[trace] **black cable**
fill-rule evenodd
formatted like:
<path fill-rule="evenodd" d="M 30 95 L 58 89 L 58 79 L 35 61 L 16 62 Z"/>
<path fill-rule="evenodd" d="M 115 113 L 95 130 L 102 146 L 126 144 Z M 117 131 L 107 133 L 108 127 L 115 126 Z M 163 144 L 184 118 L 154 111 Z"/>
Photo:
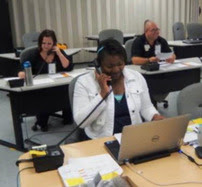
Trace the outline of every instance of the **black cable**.
<path fill-rule="evenodd" d="M 17 187 L 19 187 L 19 174 L 23 171 L 27 169 L 33 169 L 35 167 L 26 167 L 28 168 L 24 168 L 19 171 L 18 170 L 16 181 L 17 179 Z"/>
<path fill-rule="evenodd" d="M 190 161 L 194 163 L 198 166 L 200 166 L 198 167 L 202 166 L 202 164 L 198 164 L 195 160 L 194 158 L 189 155 L 188 155 L 184 152 L 181 150 L 177 151 L 180 153 L 181 153 L 187 157 Z"/>
<path fill-rule="evenodd" d="M 19 166 L 20 163 L 28 162 L 32 162 L 33 160 L 33 158 L 29 159 L 25 159 L 17 160 L 16 162 L 16 166 Z"/>
<path fill-rule="evenodd" d="M 43 63 L 38 71 L 33 77 L 33 79 L 40 74 L 45 64 L 47 64 L 46 61 L 48 57 L 51 53 L 47 53 L 47 55 L 43 62 Z"/>
<path fill-rule="evenodd" d="M 40 145 L 41 145 L 41 142 L 38 138 L 35 138 L 36 136 L 45 135 L 43 134 L 47 135 L 51 134 L 64 133 L 66 132 L 67 133 L 71 132 L 69 130 L 67 131 L 54 131 L 39 133 L 33 135 L 29 137 L 26 137 L 28 138 L 23 141 L 28 144 L 32 142 L 33 140 L 32 141 L 33 138 L 40 142 L 40 143 L 36 142 L 33 143 L 35 144 L 36 143 Z"/>
<path fill-rule="evenodd" d="M 78 125 L 77 126 L 74 130 L 73 128 L 73 131 L 69 132 L 71 133 L 69 134 L 63 138 L 63 139 L 56 144 L 56 146 L 59 146 L 62 142 L 68 138 L 79 128 L 80 128 L 80 127 L 92 114 L 104 100 L 109 96 L 112 91 L 112 88 L 105 96 L 92 110 L 83 120 L 84 121 L 80 121 L 82 122 Z"/>
<path fill-rule="evenodd" d="M 33 79 L 40 74 L 43 68 L 46 63 L 47 62 L 43 62 L 43 63 L 38 71 L 33 77 Z"/>
<path fill-rule="evenodd" d="M 79 128 L 80 128 L 81 125 L 87 120 L 90 115 L 92 115 L 92 114 L 103 101 L 109 96 L 112 91 L 112 88 L 105 96 L 92 110 L 84 119 L 80 124 L 76 126 L 77 127 L 72 130 L 74 131 L 72 131 L 60 141 L 55 145 L 60 145 L 64 140 L 68 138 Z M 40 133 L 38 134 L 32 135 L 31 137 L 26 139 L 25 142 L 25 143 L 30 140 L 34 137 L 42 134 L 44 135 L 44 133 Z M 64 133 L 64 131 L 59 131 L 61 132 L 48 132 L 45 134 L 60 133 Z M 69 132 L 68 130 L 67 132 Z"/>

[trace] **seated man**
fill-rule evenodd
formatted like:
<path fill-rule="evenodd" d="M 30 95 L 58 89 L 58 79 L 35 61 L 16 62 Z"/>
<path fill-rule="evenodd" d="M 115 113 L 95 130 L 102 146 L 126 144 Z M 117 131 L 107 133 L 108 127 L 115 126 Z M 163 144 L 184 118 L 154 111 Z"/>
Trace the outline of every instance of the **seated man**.
<path fill-rule="evenodd" d="M 146 20 L 144 24 L 144 34 L 134 40 L 132 47 L 132 63 L 136 65 L 141 65 L 147 63 L 155 62 L 159 62 L 159 60 L 156 56 L 157 53 L 162 52 L 171 52 L 171 50 L 168 45 L 167 41 L 163 38 L 159 36 L 160 30 L 154 22 L 149 20 Z M 152 94 L 151 97 L 153 104 L 156 105 L 156 102 L 162 102 L 168 94 L 169 93 L 164 93 L 166 94 Z M 166 59 L 166 62 L 170 63 L 174 62 L 176 57 L 174 53 L 170 58 Z"/>
<path fill-rule="evenodd" d="M 168 45 L 167 41 L 163 38 L 159 36 L 160 30 L 155 23 L 149 20 L 146 20 L 144 26 L 144 34 L 134 40 L 132 47 L 132 63 L 136 65 L 141 65 L 150 62 L 158 62 L 159 60 L 156 56 L 157 53 L 160 52 L 171 52 L 171 50 Z M 173 63 L 176 57 L 174 53 L 170 58 L 166 59 L 166 62 Z"/>

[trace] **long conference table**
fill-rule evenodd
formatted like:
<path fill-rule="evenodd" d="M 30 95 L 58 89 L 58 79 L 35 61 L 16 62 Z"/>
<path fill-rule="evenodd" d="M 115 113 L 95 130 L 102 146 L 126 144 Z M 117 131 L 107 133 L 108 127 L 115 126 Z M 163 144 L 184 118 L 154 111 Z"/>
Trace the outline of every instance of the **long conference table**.
<path fill-rule="evenodd" d="M 194 44 L 189 44 L 185 43 L 181 40 L 178 40 L 174 41 L 168 41 L 169 46 L 172 47 L 173 47 L 175 55 L 176 55 L 177 59 L 185 58 L 196 57 L 202 57 L 202 43 Z"/>
<path fill-rule="evenodd" d="M 16 57 L 15 53 L 3 53 L 5 54 L 0 54 L 0 75 L 4 77 L 16 76 L 17 74 L 16 69 L 17 71 L 20 61 L 20 57 Z M 83 49 L 79 48 L 69 48 L 64 50 L 67 55 L 69 56 L 71 61 L 72 61 L 74 55 L 78 53 Z"/>
<path fill-rule="evenodd" d="M 23 116 L 34 116 L 40 113 L 44 112 L 51 113 L 62 110 L 66 109 L 67 111 L 72 109 L 68 105 L 69 101 L 68 94 L 68 86 L 73 77 L 71 76 L 60 78 L 51 78 L 49 75 L 45 74 L 43 75 L 39 75 L 34 78 L 34 86 L 25 86 L 14 88 L 10 88 L 10 87 L 5 79 L 0 79 L 0 90 L 8 93 L 11 109 L 15 139 L 15 143 L 11 143 L 5 140 L 0 139 L 0 144 L 6 146 L 14 148 L 21 151 L 26 151 L 24 144 L 22 128 L 21 124 Z M 71 74 L 80 74 L 89 71 L 85 69 L 76 69 L 71 72 Z"/>
<path fill-rule="evenodd" d="M 21 120 L 22 116 L 34 116 L 39 113 L 44 112 L 53 112 L 62 110 L 67 107 L 68 99 L 68 85 L 75 75 L 78 75 L 92 70 L 87 69 L 83 68 L 84 69 L 76 69 L 69 73 L 71 76 L 56 79 L 52 79 L 49 75 L 38 75 L 35 80 L 42 81 L 42 84 L 38 84 L 31 86 L 26 86 L 15 88 L 10 88 L 7 83 L 6 79 L 0 79 L 0 90 L 3 91 L 8 92 L 10 101 L 13 124 L 15 139 L 15 143 L 11 143 L 4 140 L 0 140 L 0 144 L 10 147 L 12 147 L 18 150 L 25 151 L 22 129 L 21 124 Z M 148 84 L 150 94 L 167 92 L 178 91 L 182 89 L 188 85 L 195 83 L 200 82 L 200 74 L 202 65 L 199 58 L 191 58 L 187 59 L 183 59 L 177 63 L 166 68 L 161 67 L 159 71 L 149 72 L 141 69 L 139 66 L 131 65 L 125 67 L 128 68 L 133 69 L 140 72 L 145 78 Z"/>
<path fill-rule="evenodd" d="M 128 40 L 134 38 L 134 36 L 137 34 L 133 33 L 123 33 L 124 43 Z M 96 35 L 88 35 L 85 37 L 89 40 L 93 40 L 98 42 L 96 43 L 99 43 L 99 35 L 98 34 Z"/>
<path fill-rule="evenodd" d="M 195 57 L 196 58 L 188 58 L 177 60 L 177 62 L 172 65 L 163 67 L 163 64 L 158 71 L 150 71 L 142 70 L 140 66 L 130 65 L 128 67 L 135 70 L 139 72 L 143 75 L 147 82 L 148 87 L 150 92 L 150 95 L 167 93 L 181 90 L 185 87 L 194 83 L 200 82 L 200 77 L 202 65 L 201 61 L 199 58 Z M 193 66 L 190 62 L 194 62 Z M 184 66 L 180 65 L 184 64 Z"/>
<path fill-rule="evenodd" d="M 183 43 L 183 41 L 181 40 L 177 40 L 175 41 L 168 41 L 168 43 L 169 47 L 173 47 L 173 50 L 177 58 L 178 59 L 187 58 L 198 57 L 202 57 L 202 43 L 195 44 L 191 44 Z M 97 52 L 97 47 L 84 47 L 83 49 L 88 52 L 95 53 Z"/>
<path fill-rule="evenodd" d="M 170 156 L 134 165 L 135 164 L 131 164 L 132 169 L 126 166 L 127 165 L 122 165 L 123 172 L 123 176 L 127 176 L 132 183 L 133 187 L 137 186 L 144 187 L 151 187 L 160 186 L 152 183 L 156 183 L 164 185 L 169 184 L 173 184 L 172 186 L 178 187 L 182 187 L 187 186 L 187 187 L 200 186 L 202 185 L 202 175 L 201 168 L 197 166 L 192 162 L 191 162 L 182 154 L 175 152 Z M 50 187 L 60 187 L 64 186 L 64 185 L 57 170 L 54 170 L 40 173 L 36 173 L 32 162 L 27 163 L 21 163 L 19 166 L 19 170 L 23 170 L 20 174 L 20 179 L 21 187 L 36 187 L 34 186 L 41 187 L 47 186 Z M 104 146 L 104 142 L 116 139 L 113 137 L 106 137 L 92 140 L 60 146 L 65 154 L 64 165 L 68 164 L 68 159 L 81 157 L 92 156 L 107 153 L 107 151 Z M 202 161 L 195 156 L 194 149 L 193 147 L 187 145 L 180 148 L 187 154 L 191 156 L 195 159 L 197 163 L 202 164 Z M 24 153 L 26 154 L 21 155 L 19 159 L 29 159 L 30 157 L 29 153 Z M 196 185 L 196 182 L 201 182 L 201 184 Z M 177 183 L 181 183 L 181 185 L 173 185 Z M 186 185 L 182 183 L 187 183 Z"/>

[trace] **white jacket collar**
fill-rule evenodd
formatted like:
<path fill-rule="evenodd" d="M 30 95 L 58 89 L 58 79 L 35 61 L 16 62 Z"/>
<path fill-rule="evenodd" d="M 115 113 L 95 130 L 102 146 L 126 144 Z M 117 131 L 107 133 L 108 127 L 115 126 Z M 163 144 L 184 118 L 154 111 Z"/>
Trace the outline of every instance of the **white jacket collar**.
<path fill-rule="evenodd" d="M 126 82 L 135 81 L 137 76 L 136 75 L 136 71 L 127 69 L 128 68 L 124 67 L 123 72 L 124 77 Z"/>

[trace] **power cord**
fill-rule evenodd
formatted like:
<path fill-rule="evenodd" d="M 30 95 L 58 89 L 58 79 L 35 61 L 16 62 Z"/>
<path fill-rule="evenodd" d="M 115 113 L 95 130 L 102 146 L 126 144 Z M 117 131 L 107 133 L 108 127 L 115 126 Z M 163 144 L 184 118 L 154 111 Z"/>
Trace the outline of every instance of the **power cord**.
<path fill-rule="evenodd" d="M 16 166 L 19 166 L 20 163 L 27 162 L 32 162 L 33 160 L 33 158 L 29 159 L 25 159 L 17 160 L 16 162 Z"/>
<path fill-rule="evenodd" d="M 125 160 L 125 162 L 124 162 L 128 168 L 141 177 L 145 180 L 152 184 L 159 186 L 171 186 L 176 185 L 191 184 L 202 184 L 202 181 L 187 181 L 183 182 L 169 183 L 164 183 L 166 184 L 161 183 L 157 183 L 144 176 L 142 171 L 139 171 L 135 170 L 129 162 L 130 161 Z"/>
<path fill-rule="evenodd" d="M 195 164 L 200 167 L 201 165 L 202 167 L 202 164 L 198 164 L 193 157 L 192 157 L 181 150 L 178 151 L 178 152 L 186 156 L 189 160 Z"/>
<path fill-rule="evenodd" d="M 17 187 L 19 187 L 19 176 L 22 171 L 29 169 L 33 169 L 35 167 L 26 167 L 28 168 L 24 168 L 19 171 L 18 171 L 16 179 L 17 183 Z"/>
<path fill-rule="evenodd" d="M 52 131 L 48 132 L 44 133 L 45 132 L 41 133 L 38 133 L 26 138 L 24 141 L 25 143 L 30 144 L 30 141 L 31 143 L 33 139 L 37 140 L 38 141 L 34 143 L 36 143 L 40 142 L 39 144 L 41 145 L 41 141 L 37 138 L 34 137 L 38 136 L 52 134 L 63 133 L 65 133 L 63 132 L 68 133 L 72 131 L 54 131 L 50 132 Z"/>

